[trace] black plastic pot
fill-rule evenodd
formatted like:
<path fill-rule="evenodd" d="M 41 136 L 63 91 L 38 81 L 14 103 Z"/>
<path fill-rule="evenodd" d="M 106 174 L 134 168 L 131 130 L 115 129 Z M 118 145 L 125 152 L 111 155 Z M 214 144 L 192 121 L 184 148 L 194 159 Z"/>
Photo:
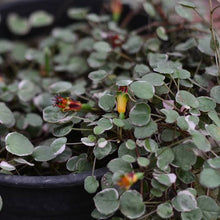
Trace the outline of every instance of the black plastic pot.
<path fill-rule="evenodd" d="M 4 175 L 0 175 L 0 194 L 3 200 L 3 208 L 0 214 L 0 219 L 3 220 L 87 220 L 91 220 L 91 212 L 94 208 L 92 196 L 86 192 L 83 186 L 83 182 L 86 177 L 92 173 L 90 172 L 79 174 L 75 174 L 56 176 L 26 176 Z M 96 178 L 100 178 L 107 170 L 103 168 L 95 171 Z"/>

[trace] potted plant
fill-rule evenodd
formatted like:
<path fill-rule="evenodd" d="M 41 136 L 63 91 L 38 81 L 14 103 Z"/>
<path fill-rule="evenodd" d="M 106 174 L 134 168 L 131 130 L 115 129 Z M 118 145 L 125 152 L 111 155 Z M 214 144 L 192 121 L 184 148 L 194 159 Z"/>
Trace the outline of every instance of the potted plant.
<path fill-rule="evenodd" d="M 76 21 L 70 27 L 54 28 L 49 36 L 30 41 L 27 47 L 25 43 L 0 40 L 1 80 L 0 84 L 1 160 L 0 192 L 3 200 L 3 208 L 0 214 L 1 219 L 48 219 L 91 219 L 90 214 L 96 219 L 199 219 L 218 219 L 220 212 L 218 201 L 220 181 L 219 160 L 220 123 L 219 114 L 220 94 L 219 77 L 219 53 L 218 38 L 213 25 L 213 19 L 210 24 L 205 20 L 199 22 L 191 21 L 194 12 L 200 14 L 200 6 L 188 1 L 176 2 L 162 1 L 140 2 L 131 7 L 136 7 L 123 18 L 123 4 L 116 0 L 102 9 L 106 12 L 112 11 L 113 15 L 104 13 L 97 15 L 89 12 L 88 8 L 69 8 L 67 14 Z M 37 11 L 25 19 L 15 14 L 8 16 L 7 21 L 10 30 L 18 34 L 28 33 L 32 27 L 44 24 L 50 24 L 54 20 L 46 13 Z M 150 19 L 145 26 L 130 28 L 134 16 L 141 13 Z M 210 1 L 210 18 L 219 7 L 214 7 Z M 93 197 L 95 209 L 92 211 L 91 195 Z"/>

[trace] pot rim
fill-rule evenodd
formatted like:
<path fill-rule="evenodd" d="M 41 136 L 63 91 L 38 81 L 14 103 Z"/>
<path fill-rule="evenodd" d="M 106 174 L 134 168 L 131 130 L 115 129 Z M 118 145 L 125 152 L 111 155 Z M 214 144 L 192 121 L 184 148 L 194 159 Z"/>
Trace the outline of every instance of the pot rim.
<path fill-rule="evenodd" d="M 77 174 L 73 174 L 73 173 L 67 175 L 47 176 L 24 176 L 14 175 L 4 174 L 0 174 L 0 185 L 13 187 L 16 188 L 39 188 L 43 189 L 54 188 L 59 188 L 76 186 L 83 185 L 84 181 L 84 179 L 88 176 L 92 174 L 92 171 L 89 171 Z M 104 168 L 100 168 L 95 170 L 94 175 L 98 179 L 99 179 L 106 173 L 107 169 L 105 166 Z"/>

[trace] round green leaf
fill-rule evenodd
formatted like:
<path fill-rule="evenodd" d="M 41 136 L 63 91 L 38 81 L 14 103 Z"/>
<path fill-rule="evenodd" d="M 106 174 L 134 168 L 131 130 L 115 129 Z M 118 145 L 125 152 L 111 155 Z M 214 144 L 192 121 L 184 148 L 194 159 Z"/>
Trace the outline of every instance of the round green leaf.
<path fill-rule="evenodd" d="M 216 169 L 209 168 L 205 168 L 205 170 L 204 168 L 200 174 L 200 183 L 204 186 L 208 188 L 215 188 L 220 186 L 220 171 Z"/>
<path fill-rule="evenodd" d="M 53 154 L 56 156 L 59 154 L 60 154 L 65 150 L 67 139 L 66 137 L 62 137 L 62 138 L 55 139 L 51 144 L 50 146 L 52 149 Z"/>
<path fill-rule="evenodd" d="M 196 158 L 197 160 L 195 153 L 194 155 L 193 149 L 194 145 L 188 142 L 188 143 L 181 144 L 173 148 L 173 152 L 175 157 L 174 161 L 172 163 L 176 166 L 180 167 L 184 170 L 190 170 L 193 164 L 194 165 L 196 162 Z"/>
<path fill-rule="evenodd" d="M 209 159 L 208 158 L 207 162 L 209 165 L 211 167 L 215 169 L 220 169 L 220 157 L 215 157 L 217 158 Z"/>
<path fill-rule="evenodd" d="M 29 101 L 35 96 L 36 92 L 35 86 L 31 81 L 27 80 L 22 80 L 19 84 L 18 96 L 21 100 L 25 102 Z"/>
<path fill-rule="evenodd" d="M 137 82 L 133 82 L 130 86 L 131 89 L 138 98 L 145 99 L 151 99 L 153 96 L 155 92 L 154 87 L 149 83 L 145 81 L 135 81 Z"/>
<path fill-rule="evenodd" d="M 213 124 L 209 125 L 207 125 L 206 128 L 207 131 L 211 136 L 212 137 L 217 141 L 220 141 L 220 127 Z"/>
<path fill-rule="evenodd" d="M 46 146 L 42 145 L 39 146 L 34 148 L 34 151 L 32 155 L 35 161 L 37 161 L 42 162 L 49 161 L 55 158 L 55 156 L 53 152 L 51 147 Z"/>
<path fill-rule="evenodd" d="M 137 36 L 130 36 L 127 41 L 123 44 L 123 49 L 129 53 L 129 54 L 133 54 L 138 52 L 141 48 L 143 41 L 141 37 Z"/>
<path fill-rule="evenodd" d="M 197 202 L 193 194 L 188 190 L 182 190 L 184 191 L 179 191 L 177 196 L 172 199 L 172 204 L 174 208 L 178 211 L 182 212 L 186 212 L 191 211 L 197 208 Z"/>
<path fill-rule="evenodd" d="M 157 73 L 149 73 L 145 75 L 141 78 L 141 80 L 146 81 L 152 85 L 155 86 L 162 86 L 164 83 L 165 76 L 162 75 Z"/>
<path fill-rule="evenodd" d="M 71 122 L 68 123 L 60 125 L 57 126 L 57 125 L 53 128 L 52 133 L 55 137 L 61 137 L 65 136 L 71 132 L 72 131 L 73 123 Z"/>
<path fill-rule="evenodd" d="M 150 106 L 144 103 L 139 103 L 135 105 L 130 111 L 129 116 L 130 120 L 133 125 L 140 126 L 147 125 L 149 123 L 151 115 L 150 117 L 150 110 L 151 112 Z"/>
<path fill-rule="evenodd" d="M 197 100 L 199 101 L 199 110 L 204 112 L 208 112 L 214 110 L 216 106 L 216 104 L 212 99 L 212 98 L 204 96 L 199 96 Z"/>
<path fill-rule="evenodd" d="M 19 35 L 23 35 L 27 34 L 30 30 L 30 26 L 27 19 L 23 18 L 22 18 L 18 15 L 14 13 L 12 13 L 8 15 L 7 20 L 8 25 L 10 30 L 14 33 Z"/>
<path fill-rule="evenodd" d="M 54 19 L 52 15 L 51 15 L 45 11 L 36 11 L 32 13 L 29 19 L 30 19 L 30 23 L 32 27 L 41 27 L 45 26 L 50 25 L 52 24 Z"/>
<path fill-rule="evenodd" d="M 10 171 L 9 172 L 17 169 L 16 168 L 16 167 L 12 165 L 5 161 L 1 161 L 0 164 L 0 168 L 6 171 Z"/>
<path fill-rule="evenodd" d="M 120 210 L 122 213 L 123 214 L 130 219 L 136 219 L 143 215 L 145 212 L 145 206 L 143 202 L 143 198 L 142 198 L 141 194 L 134 190 L 128 190 L 121 195 L 120 200 Z"/>
<path fill-rule="evenodd" d="M 85 190 L 89 193 L 95 193 L 99 185 L 99 183 L 96 179 L 96 177 L 92 176 L 88 176 L 84 181 L 84 186 Z"/>
<path fill-rule="evenodd" d="M 197 200 L 199 209 L 200 208 L 201 209 L 203 216 L 204 219 L 207 220 L 211 219 L 216 220 L 219 216 L 220 211 L 220 207 L 218 205 L 215 201 L 215 200 L 210 197 L 203 195 L 204 196 L 200 196 Z"/>
<path fill-rule="evenodd" d="M 172 215 L 173 217 L 173 209 L 170 203 L 168 202 L 164 202 L 166 203 L 163 203 L 157 206 L 157 213 L 161 218 L 166 219 L 171 217 Z"/>
<path fill-rule="evenodd" d="M 161 112 L 166 115 L 166 120 L 164 120 L 168 123 L 172 123 L 176 121 L 179 115 L 178 112 L 174 111 L 176 110 L 168 109 L 161 109 Z"/>
<path fill-rule="evenodd" d="M 51 93 L 56 94 L 68 92 L 70 92 L 71 87 L 72 89 L 72 84 L 69 82 L 64 81 L 61 81 L 57 82 L 53 84 L 49 87 L 51 92 Z"/>
<path fill-rule="evenodd" d="M 149 67 L 143 64 L 137 64 L 134 69 L 134 71 L 138 76 L 142 76 L 149 72 L 150 72 L 150 71 Z"/>
<path fill-rule="evenodd" d="M 184 220 L 201 220 L 202 218 L 202 213 L 201 209 L 197 208 L 198 209 L 195 209 L 189 212 L 182 212 L 181 215 L 181 219 Z"/>
<path fill-rule="evenodd" d="M 115 189 L 111 188 L 112 189 L 105 189 L 98 193 L 96 195 L 94 198 L 95 205 L 98 211 L 103 214 L 106 215 L 108 215 L 114 213 L 119 207 L 119 203 L 118 199 L 119 197 L 118 193 Z"/>
<path fill-rule="evenodd" d="M 103 159 L 105 157 L 111 153 L 112 147 L 111 143 L 109 141 L 104 148 L 99 148 L 101 147 L 96 146 L 93 151 L 95 157 L 99 160 Z"/>
<path fill-rule="evenodd" d="M 20 156 L 24 156 L 31 155 L 33 153 L 34 147 L 30 141 L 23 135 L 19 133 L 15 132 L 12 132 L 7 135 L 5 139 L 6 145 L 6 147 L 7 151 L 15 155 Z"/>
<path fill-rule="evenodd" d="M 99 52 L 107 52 L 105 53 L 111 52 L 112 49 L 109 43 L 102 41 L 98 41 L 100 42 L 96 42 L 93 47 L 94 49 L 95 50 Z"/>
<path fill-rule="evenodd" d="M 174 173 L 164 174 L 160 174 L 154 173 L 153 175 L 156 180 L 163 185 L 170 187 L 172 184 L 176 182 L 176 175 Z"/>
<path fill-rule="evenodd" d="M 146 167 L 150 164 L 150 160 L 148 158 L 142 157 L 138 157 L 137 159 L 138 165 L 142 167 Z"/>
<path fill-rule="evenodd" d="M 164 148 L 160 148 L 157 152 L 156 154 L 157 156 L 157 163 L 158 169 L 159 167 L 162 171 L 163 170 L 167 169 L 169 164 L 174 160 L 174 155 L 171 149 L 170 148 L 162 147 Z"/>
<path fill-rule="evenodd" d="M 105 79 L 105 77 L 109 74 L 104 70 L 98 70 L 96 71 L 90 72 L 88 76 L 90 79 L 96 82 L 98 82 L 104 79 Z"/>
<path fill-rule="evenodd" d="M 211 90 L 210 95 L 216 103 L 220 104 L 220 86 L 214 86 Z"/>
<path fill-rule="evenodd" d="M 132 139 L 128 139 L 125 144 L 126 148 L 130 150 L 134 150 L 136 148 L 136 144 Z"/>
<path fill-rule="evenodd" d="M 145 126 L 139 127 L 135 127 L 134 134 L 136 138 L 140 138 L 141 139 L 149 137 L 154 134 L 157 130 L 157 125 L 153 120 L 149 120 L 151 121 Z"/>
<path fill-rule="evenodd" d="M 2 209 L 3 203 L 2 198 L 0 195 L 0 212 Z"/>
<path fill-rule="evenodd" d="M 14 116 L 12 112 L 5 104 L 6 103 L 0 102 L 0 124 L 2 124 L 8 127 L 12 127 L 14 125 L 15 121 L 15 120 Z"/>
<path fill-rule="evenodd" d="M 199 102 L 195 97 L 195 96 L 190 93 L 189 92 L 184 90 L 179 90 L 181 91 L 177 92 L 176 97 L 176 101 L 183 106 L 188 106 L 194 108 L 198 108 L 199 106 Z"/>
<path fill-rule="evenodd" d="M 109 94 L 104 94 L 106 95 L 101 96 L 99 100 L 99 104 L 98 102 L 100 108 L 101 108 L 105 111 L 109 112 L 110 111 L 114 108 L 115 104 L 115 100 L 114 96 Z"/>
<path fill-rule="evenodd" d="M 167 37 L 166 31 L 164 27 L 161 26 L 157 28 L 156 31 L 158 37 L 162 40 L 167 41 L 168 39 L 168 35 Z"/>
<path fill-rule="evenodd" d="M 38 114 L 34 113 L 28 113 L 26 116 L 26 122 L 31 126 L 35 127 L 39 127 L 41 126 L 43 122 L 42 119 Z"/>
<path fill-rule="evenodd" d="M 108 169 L 112 172 L 116 172 L 120 170 L 126 172 L 124 173 L 129 172 L 133 171 L 132 170 L 132 167 L 130 163 L 125 161 L 124 160 L 120 158 L 118 158 L 111 160 L 107 165 Z"/>

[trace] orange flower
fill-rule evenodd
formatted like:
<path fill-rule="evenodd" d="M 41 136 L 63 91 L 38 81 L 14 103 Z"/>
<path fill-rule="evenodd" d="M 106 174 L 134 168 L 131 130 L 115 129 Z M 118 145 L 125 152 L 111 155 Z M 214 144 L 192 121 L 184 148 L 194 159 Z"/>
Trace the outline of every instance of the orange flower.
<path fill-rule="evenodd" d="M 122 5 L 121 0 L 111 0 L 111 8 L 113 16 L 113 20 L 117 22 L 119 21 L 121 15 L 122 9 L 123 8 Z"/>
<path fill-rule="evenodd" d="M 82 109 L 82 105 L 81 102 L 73 100 L 73 99 L 69 97 L 65 97 L 65 98 L 59 95 L 56 95 L 54 98 L 54 106 L 58 107 L 59 108 L 64 112 L 69 111 L 78 111 Z"/>
<path fill-rule="evenodd" d="M 128 190 L 132 185 L 138 181 L 138 180 L 143 178 L 143 173 L 135 173 L 131 172 L 133 173 L 128 173 L 121 176 L 121 178 L 117 181 L 117 185 L 122 188 L 126 190 Z"/>
<path fill-rule="evenodd" d="M 127 87 L 125 86 L 123 86 L 119 88 L 119 91 L 117 95 L 117 110 L 119 114 L 119 116 L 122 120 L 125 116 L 124 113 L 125 115 L 128 100 Z"/>

